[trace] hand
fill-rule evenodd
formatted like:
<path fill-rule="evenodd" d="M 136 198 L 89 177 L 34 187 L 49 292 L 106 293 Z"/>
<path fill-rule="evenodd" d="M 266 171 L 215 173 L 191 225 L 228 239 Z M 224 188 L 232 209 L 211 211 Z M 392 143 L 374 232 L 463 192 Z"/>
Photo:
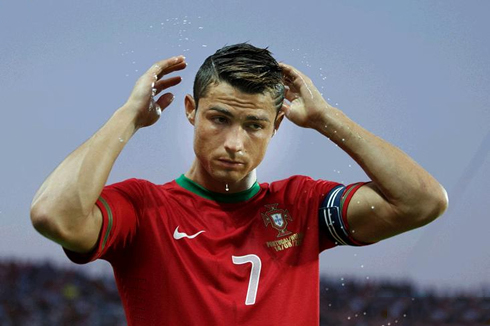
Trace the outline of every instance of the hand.
<path fill-rule="evenodd" d="M 289 120 L 301 127 L 312 128 L 321 121 L 330 106 L 323 98 L 319 91 L 314 85 L 310 78 L 305 75 L 292 66 L 282 63 L 279 64 L 283 71 L 285 87 L 286 89 L 285 98 L 291 103 L 287 104 L 284 104 L 282 109 Z"/>
<path fill-rule="evenodd" d="M 136 117 L 135 124 L 137 128 L 149 126 L 153 124 L 159 119 L 161 113 L 173 100 L 175 96 L 171 93 L 166 93 L 161 96 L 155 101 L 153 97 L 168 88 L 179 84 L 182 80 L 180 76 L 163 79 L 164 76 L 175 71 L 183 70 L 187 65 L 183 56 L 177 56 L 157 62 L 152 66 L 137 81 L 130 96 L 125 105 L 126 109 L 133 110 Z"/>

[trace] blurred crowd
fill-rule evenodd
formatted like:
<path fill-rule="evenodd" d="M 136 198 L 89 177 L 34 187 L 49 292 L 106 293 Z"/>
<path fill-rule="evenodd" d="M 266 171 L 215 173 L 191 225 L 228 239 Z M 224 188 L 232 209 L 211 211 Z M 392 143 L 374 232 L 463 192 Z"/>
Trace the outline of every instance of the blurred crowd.
<path fill-rule="evenodd" d="M 490 293 L 484 296 L 461 292 L 445 295 L 439 292 L 418 289 L 408 282 L 392 281 L 366 281 L 326 278 L 322 278 L 320 284 L 320 305 L 321 325 L 369 326 L 373 325 L 388 326 L 408 325 L 413 326 L 431 326 L 454 325 L 462 326 L 471 325 L 490 325 Z"/>
<path fill-rule="evenodd" d="M 0 325 L 10 326 L 19 325 L 126 325 L 124 314 L 113 277 L 94 277 L 66 268 L 57 267 L 49 263 L 35 263 L 12 261 L 0 261 Z M 337 326 L 369 326 L 373 325 L 386 326 L 405 325 L 422 326 L 457 325 L 490 325 L 490 296 L 475 296 L 467 293 L 453 294 L 449 296 L 442 296 L 430 291 L 420 291 L 409 283 L 349 280 L 345 279 L 322 278 L 320 284 L 320 325 Z"/>

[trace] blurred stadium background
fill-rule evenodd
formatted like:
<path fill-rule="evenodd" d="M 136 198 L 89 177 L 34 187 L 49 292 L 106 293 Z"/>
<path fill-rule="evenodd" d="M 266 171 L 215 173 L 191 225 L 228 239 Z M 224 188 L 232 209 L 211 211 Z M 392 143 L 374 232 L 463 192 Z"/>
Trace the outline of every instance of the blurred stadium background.
<path fill-rule="evenodd" d="M 95 326 L 126 325 L 124 314 L 113 277 L 107 276 L 90 276 L 78 270 L 54 265 L 50 262 L 40 263 L 12 260 L 1 260 L 0 265 L 0 326 L 27 325 L 90 325 Z M 455 292 L 445 293 L 438 290 L 416 288 L 411 282 L 389 281 L 370 281 L 345 278 L 340 279 L 323 276 L 320 283 L 320 326 L 339 326 L 404 325 L 408 326 L 473 325 L 490 325 L 490 288 L 482 288 L 479 297 L 475 293 Z"/>

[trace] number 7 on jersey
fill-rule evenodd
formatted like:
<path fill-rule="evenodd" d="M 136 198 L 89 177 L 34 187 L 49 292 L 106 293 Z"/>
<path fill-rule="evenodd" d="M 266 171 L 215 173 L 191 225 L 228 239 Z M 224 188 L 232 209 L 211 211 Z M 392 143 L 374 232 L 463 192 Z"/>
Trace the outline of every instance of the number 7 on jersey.
<path fill-rule="evenodd" d="M 232 260 L 234 264 L 239 264 L 250 263 L 252 264 L 248 287 L 246 296 L 245 305 L 251 305 L 255 304 L 258 288 L 261 269 L 261 261 L 258 256 L 253 254 L 241 256 L 232 256 Z"/>

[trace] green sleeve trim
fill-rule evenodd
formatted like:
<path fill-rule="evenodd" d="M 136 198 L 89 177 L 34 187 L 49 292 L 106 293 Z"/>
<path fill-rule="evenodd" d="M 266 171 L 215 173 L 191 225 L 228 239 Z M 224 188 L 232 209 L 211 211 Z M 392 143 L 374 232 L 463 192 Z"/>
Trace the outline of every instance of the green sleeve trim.
<path fill-rule="evenodd" d="M 185 189 L 201 197 L 218 202 L 227 203 L 236 203 L 245 201 L 250 199 L 256 195 L 260 190 L 260 185 L 256 182 L 247 190 L 241 192 L 230 194 L 223 194 L 210 191 L 206 189 L 200 185 L 186 177 L 183 173 L 180 177 L 175 180 L 177 183 L 179 185 Z"/>
<path fill-rule="evenodd" d="M 104 248 L 108 239 L 110 232 L 112 228 L 113 220 L 113 215 L 110 207 L 104 198 L 100 197 L 99 196 L 99 200 L 103 205 L 107 212 L 108 220 L 108 224 L 103 240 L 101 250 L 101 252 Z"/>

